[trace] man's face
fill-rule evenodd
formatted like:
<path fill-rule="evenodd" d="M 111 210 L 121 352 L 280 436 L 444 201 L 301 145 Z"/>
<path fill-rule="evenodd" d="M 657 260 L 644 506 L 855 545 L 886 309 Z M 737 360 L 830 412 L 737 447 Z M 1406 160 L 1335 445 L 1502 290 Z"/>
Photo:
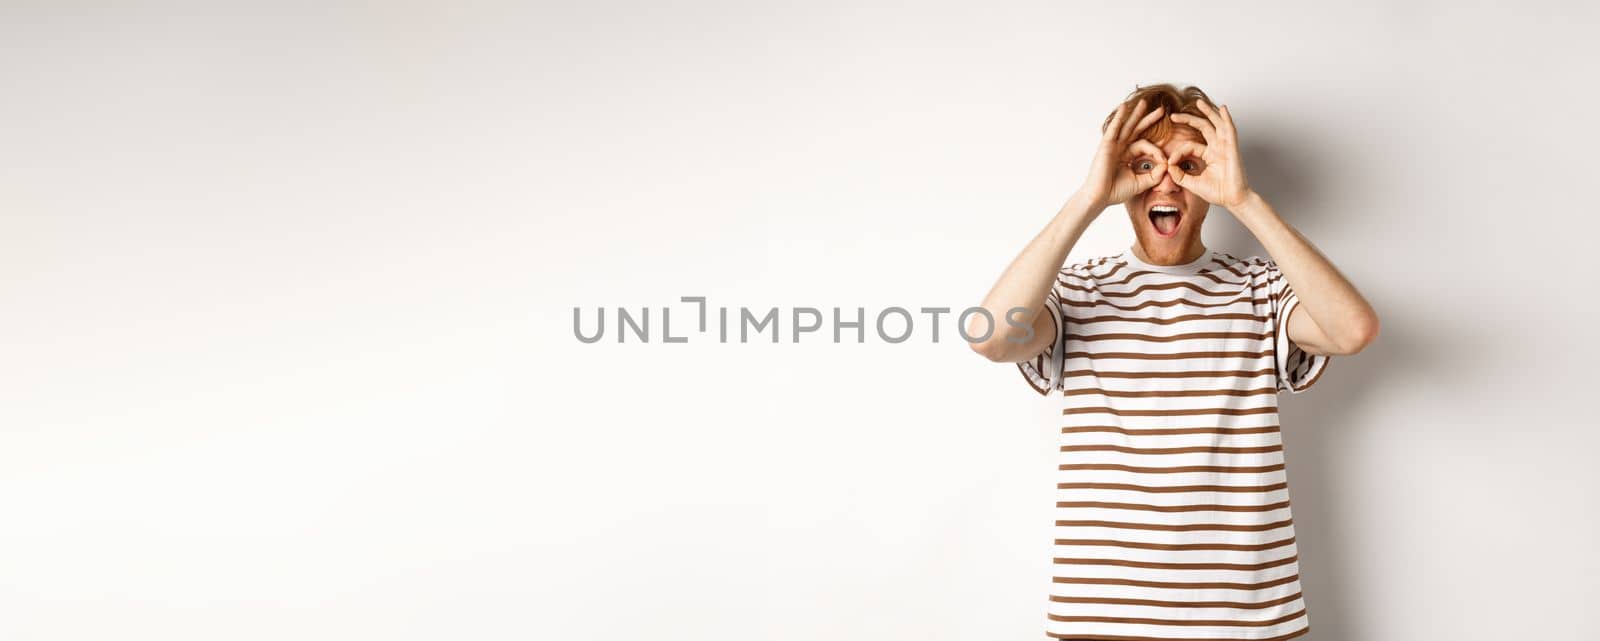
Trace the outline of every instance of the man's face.
<path fill-rule="evenodd" d="M 1198 158 L 1187 157 L 1174 159 L 1160 183 L 1125 202 L 1138 241 L 1151 261 L 1160 264 L 1176 264 L 1192 259 L 1191 253 L 1200 246 L 1202 224 L 1209 209 L 1209 203 L 1179 186 L 1171 177 L 1171 172 L 1182 171 L 1189 175 L 1196 175 L 1204 168 Z M 1161 148 L 1169 157 L 1183 143 L 1189 140 L 1204 145 L 1204 139 L 1190 128 L 1174 127 L 1173 133 Z M 1134 158 L 1134 171 L 1145 171 L 1153 165 L 1140 165 L 1140 158 Z M 1176 208 L 1177 214 L 1163 214 L 1151 211 L 1159 207 L 1164 210 L 1168 207 Z"/>

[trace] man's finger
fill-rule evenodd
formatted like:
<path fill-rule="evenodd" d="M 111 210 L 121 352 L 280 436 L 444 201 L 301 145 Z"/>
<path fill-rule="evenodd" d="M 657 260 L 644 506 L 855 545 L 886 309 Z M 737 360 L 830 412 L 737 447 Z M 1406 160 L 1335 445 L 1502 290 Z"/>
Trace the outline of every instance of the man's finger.
<path fill-rule="evenodd" d="M 1124 115 L 1128 107 L 1128 104 L 1122 104 L 1114 111 L 1111 121 L 1103 128 L 1103 138 L 1109 140 L 1116 140 Z"/>
<path fill-rule="evenodd" d="M 1184 180 L 1194 176 L 1184 171 L 1184 158 L 1195 158 L 1196 163 L 1203 163 L 1206 147 L 1199 142 L 1191 141 L 1179 142 L 1178 147 L 1173 147 L 1173 152 L 1166 154 L 1166 164 L 1173 175 L 1173 181 L 1180 185 L 1184 184 Z M 1205 166 L 1201 166 L 1200 171 L 1205 171 Z"/>
<path fill-rule="evenodd" d="M 1219 130 L 1223 128 L 1224 124 L 1221 117 L 1216 108 L 1204 100 L 1197 100 L 1196 105 L 1206 116 L 1210 123 L 1214 127 Z"/>
<path fill-rule="evenodd" d="M 1136 104 L 1118 132 L 1118 140 L 1124 140 L 1128 139 L 1130 132 L 1137 123 L 1144 117 L 1147 104 L 1146 99 L 1141 98 Z"/>
<path fill-rule="evenodd" d="M 1207 144 L 1216 144 L 1220 139 L 1212 125 L 1207 119 L 1194 116 L 1190 114 L 1173 114 L 1171 117 L 1173 121 L 1190 126 L 1200 131 Z"/>
<path fill-rule="evenodd" d="M 1143 139 L 1137 139 L 1127 147 L 1126 156 L 1130 159 L 1134 159 L 1143 157 L 1147 157 L 1153 161 L 1156 165 L 1163 166 L 1167 164 L 1167 154 L 1155 145 L 1147 140 Z"/>
<path fill-rule="evenodd" d="M 1191 140 L 1187 140 L 1179 143 L 1171 152 L 1166 155 L 1167 162 L 1171 163 L 1187 157 L 1202 158 L 1208 149 L 1207 145 Z"/>
<path fill-rule="evenodd" d="M 1160 119 L 1164 114 L 1164 106 L 1159 106 L 1139 121 L 1130 133 L 1129 137 L 1138 136 L 1146 129 Z"/>
<path fill-rule="evenodd" d="M 1141 138 L 1136 140 L 1128 146 L 1128 155 L 1130 158 L 1142 155 L 1147 156 L 1159 164 L 1166 164 L 1167 160 L 1167 154 L 1158 147 L 1149 141 Z"/>
<path fill-rule="evenodd" d="M 1237 130 L 1230 113 L 1227 105 L 1221 105 L 1221 115 L 1226 126 L 1226 133 L 1229 139 L 1233 140 L 1237 140 Z"/>
<path fill-rule="evenodd" d="M 1157 146 L 1144 139 L 1138 139 L 1128 146 L 1128 154 L 1132 162 L 1137 162 L 1144 158 L 1149 158 L 1153 164 L 1152 168 L 1148 173 L 1142 174 L 1136 171 L 1134 172 L 1136 182 L 1141 192 L 1157 184 L 1168 169 L 1168 165 L 1165 153 Z"/>

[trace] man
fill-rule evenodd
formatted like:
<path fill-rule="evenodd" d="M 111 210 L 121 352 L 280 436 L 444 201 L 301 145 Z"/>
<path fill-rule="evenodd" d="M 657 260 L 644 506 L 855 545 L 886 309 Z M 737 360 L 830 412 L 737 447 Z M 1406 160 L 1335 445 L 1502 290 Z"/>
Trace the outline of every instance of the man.
<path fill-rule="evenodd" d="M 1378 335 L 1379 318 L 1355 288 L 1248 184 L 1239 154 L 1236 129 L 1227 106 L 1216 108 L 1203 91 L 1163 84 L 1136 89 L 1107 119 L 1087 180 L 1002 274 L 982 304 L 999 321 L 990 337 L 971 346 L 991 361 L 1017 363 L 1028 383 L 1043 395 L 1059 391 L 1068 399 L 1060 441 L 1054 576 L 1046 633 L 1057 639 L 1291 639 L 1310 631 L 1302 593 L 1277 412 L 1277 394 L 1304 392 L 1323 374 L 1331 355 L 1357 354 Z M 1080 235 L 1103 209 L 1124 203 L 1137 241 L 1119 254 L 1062 265 Z M 1212 204 L 1224 207 L 1257 237 L 1271 258 L 1240 258 L 1204 247 L 1200 229 Z M 971 336 L 986 330 L 975 316 Z"/>

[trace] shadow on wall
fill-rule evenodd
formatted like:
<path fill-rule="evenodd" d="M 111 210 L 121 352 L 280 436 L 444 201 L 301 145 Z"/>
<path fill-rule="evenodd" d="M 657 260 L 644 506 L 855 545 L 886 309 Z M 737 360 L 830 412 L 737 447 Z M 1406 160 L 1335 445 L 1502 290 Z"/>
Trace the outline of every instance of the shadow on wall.
<path fill-rule="evenodd" d="M 1299 394 L 1281 393 L 1279 399 L 1297 541 L 1301 557 L 1302 585 L 1313 630 L 1305 638 L 1316 641 L 1359 641 L 1373 637 L 1362 624 L 1371 614 L 1357 610 L 1361 601 L 1356 587 L 1387 577 L 1353 576 L 1360 553 L 1355 525 L 1366 521 L 1362 511 L 1368 497 L 1354 496 L 1346 466 L 1336 459 L 1341 441 L 1366 428 L 1360 420 L 1373 392 L 1390 386 L 1405 387 L 1407 381 L 1440 369 L 1432 364 L 1450 359 L 1445 343 L 1471 339 L 1450 335 L 1448 328 L 1421 329 L 1404 323 L 1423 316 L 1400 308 L 1408 302 L 1398 296 L 1384 296 L 1380 283 L 1353 282 L 1384 319 L 1380 336 L 1359 355 L 1333 357 L 1324 374 L 1311 389 Z M 1305 130 L 1255 123 L 1241 148 L 1251 185 L 1267 196 L 1277 212 L 1295 228 L 1318 216 L 1335 216 L 1339 213 L 1318 206 L 1321 193 L 1336 186 L 1322 184 L 1315 177 L 1324 173 L 1313 153 L 1318 141 L 1306 139 Z M 1214 208 L 1211 215 L 1229 218 L 1230 223 L 1213 227 L 1214 246 L 1235 256 L 1268 255 L 1252 234 L 1221 208 Z M 1336 256 L 1328 257 L 1348 275 Z M 1338 189 L 1360 188 L 1345 184 Z"/>

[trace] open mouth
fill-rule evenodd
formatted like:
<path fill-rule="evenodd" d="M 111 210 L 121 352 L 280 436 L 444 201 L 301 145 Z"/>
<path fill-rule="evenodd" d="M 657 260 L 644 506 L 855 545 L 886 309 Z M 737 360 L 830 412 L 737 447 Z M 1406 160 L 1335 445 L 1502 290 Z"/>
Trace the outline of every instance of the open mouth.
<path fill-rule="evenodd" d="M 1155 205 L 1150 208 L 1148 215 L 1157 234 L 1162 237 L 1171 237 L 1175 236 L 1183 215 L 1178 207 L 1171 205 Z"/>

